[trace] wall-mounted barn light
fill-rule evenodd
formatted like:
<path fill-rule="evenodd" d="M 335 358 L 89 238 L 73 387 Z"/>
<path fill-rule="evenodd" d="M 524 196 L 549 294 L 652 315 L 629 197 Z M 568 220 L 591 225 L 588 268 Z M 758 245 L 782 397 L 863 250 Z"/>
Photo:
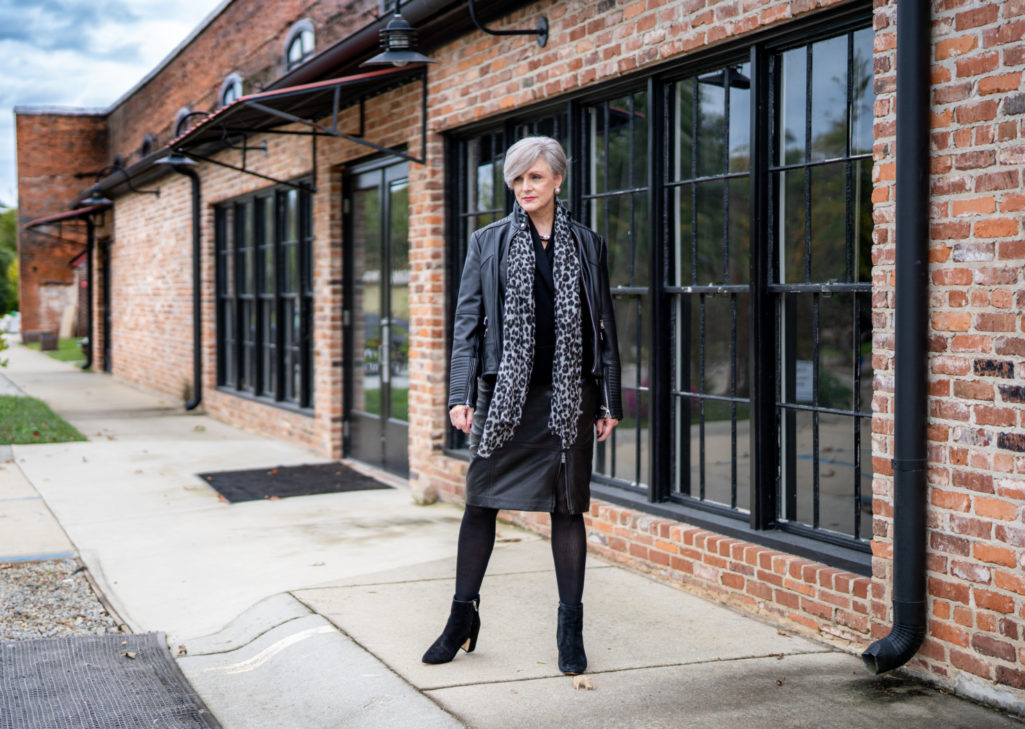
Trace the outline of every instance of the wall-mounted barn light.
<path fill-rule="evenodd" d="M 379 31 L 382 52 L 360 64 L 361 66 L 374 65 L 393 65 L 399 67 L 412 63 L 433 63 L 434 61 L 416 51 L 417 35 L 416 31 L 405 19 L 401 14 L 401 0 L 397 0 L 394 15 L 385 27 Z"/>

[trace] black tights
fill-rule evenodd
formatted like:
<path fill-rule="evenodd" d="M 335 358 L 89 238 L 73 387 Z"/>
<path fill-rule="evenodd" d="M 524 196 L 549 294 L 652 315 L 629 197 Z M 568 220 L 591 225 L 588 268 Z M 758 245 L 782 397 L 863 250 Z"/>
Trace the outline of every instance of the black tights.
<path fill-rule="evenodd" d="M 495 541 L 496 519 L 499 510 L 466 505 L 459 534 L 457 559 L 455 599 L 462 601 L 477 599 Z M 586 555 L 586 532 L 582 515 L 551 513 L 551 542 L 560 601 L 568 605 L 579 605 L 582 600 Z"/>

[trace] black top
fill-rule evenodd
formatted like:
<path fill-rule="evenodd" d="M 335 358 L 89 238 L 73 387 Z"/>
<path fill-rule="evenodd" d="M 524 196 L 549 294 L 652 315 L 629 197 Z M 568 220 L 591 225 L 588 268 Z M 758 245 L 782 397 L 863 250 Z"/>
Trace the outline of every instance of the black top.
<path fill-rule="evenodd" d="M 539 235 L 528 215 L 529 228 L 534 247 L 535 259 L 534 291 L 535 321 L 534 363 L 530 381 L 531 385 L 549 385 L 552 381 L 553 361 L 556 341 L 555 328 L 555 290 L 553 274 L 554 266 L 554 239 L 549 241 L 547 246 L 543 246 Z"/>

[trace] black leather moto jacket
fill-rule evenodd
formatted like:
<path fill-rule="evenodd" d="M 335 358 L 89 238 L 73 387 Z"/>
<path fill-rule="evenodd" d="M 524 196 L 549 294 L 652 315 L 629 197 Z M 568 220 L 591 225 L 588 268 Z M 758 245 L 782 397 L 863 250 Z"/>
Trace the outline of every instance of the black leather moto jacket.
<path fill-rule="evenodd" d="M 456 405 L 476 406 L 477 376 L 497 374 L 501 359 L 503 336 L 503 306 L 509 244 L 517 231 L 514 215 L 510 215 L 474 232 L 471 238 L 461 279 L 454 321 L 448 404 L 450 408 Z M 571 219 L 570 228 L 581 265 L 582 284 L 586 297 L 585 316 L 589 321 L 591 336 L 583 338 L 593 346 L 589 361 L 594 364 L 590 375 L 599 380 L 603 406 L 613 418 L 622 419 L 621 372 L 613 304 L 609 284 L 607 244 L 601 237 L 583 225 Z"/>

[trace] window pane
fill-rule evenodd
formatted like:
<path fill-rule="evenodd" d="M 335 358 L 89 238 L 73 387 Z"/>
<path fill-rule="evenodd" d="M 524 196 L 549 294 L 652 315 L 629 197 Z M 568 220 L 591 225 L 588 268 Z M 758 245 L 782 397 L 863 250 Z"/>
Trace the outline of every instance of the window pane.
<path fill-rule="evenodd" d="M 812 93 L 811 102 L 812 160 L 832 159 L 845 156 L 847 147 L 847 36 L 841 36 L 816 43 L 812 47 Z"/>
<path fill-rule="evenodd" d="M 262 289 L 264 293 L 273 293 L 276 288 L 275 248 L 274 244 L 276 236 L 273 197 L 262 200 L 263 224 L 263 247 L 262 256 L 263 278 L 264 284 Z"/>
<path fill-rule="evenodd" d="M 724 172 L 725 116 L 725 91 L 722 71 L 698 77 L 698 96 L 699 100 L 698 111 L 696 150 L 698 162 L 697 176 L 719 175 Z"/>
<path fill-rule="evenodd" d="M 851 107 L 851 155 L 871 154 L 873 145 L 874 100 L 873 81 L 873 34 L 872 29 L 866 28 L 853 33 L 853 97 Z"/>
<path fill-rule="evenodd" d="M 277 377 L 276 336 L 276 314 L 273 300 L 263 299 L 261 303 L 261 323 L 262 327 L 261 340 L 263 357 L 262 362 L 262 384 L 261 391 L 266 394 L 274 394 L 276 390 Z"/>
<path fill-rule="evenodd" d="M 795 164 L 805 160 L 807 108 L 807 47 L 802 47 L 788 51 L 782 55 L 781 61 L 782 67 L 782 81 L 780 113 L 781 117 L 780 122 L 782 142 L 779 146 L 780 150 L 778 164 Z"/>
<path fill-rule="evenodd" d="M 750 202 L 751 182 L 748 176 L 743 177 L 731 178 L 728 182 L 729 201 L 728 206 L 728 244 L 729 252 L 728 261 L 729 265 L 726 277 L 726 284 L 748 284 L 750 280 L 750 232 L 751 210 Z"/>
<path fill-rule="evenodd" d="M 255 383 L 255 361 L 256 319 L 252 299 L 248 299 L 240 301 L 240 310 L 242 345 L 242 358 L 238 385 L 243 389 L 252 390 Z"/>
<path fill-rule="evenodd" d="M 854 406 L 854 384 L 855 368 L 859 355 L 859 346 L 854 340 L 854 298 L 849 295 L 836 295 L 829 297 L 822 297 L 819 302 L 819 371 L 818 384 L 819 404 L 829 408 L 851 410 Z"/>
<path fill-rule="evenodd" d="M 695 271 L 694 264 L 695 253 L 694 246 L 694 207 L 693 202 L 694 186 L 689 184 L 674 188 L 673 199 L 676 210 L 676 238 L 674 248 L 674 263 L 673 272 L 670 283 L 679 286 L 693 285 L 695 281 L 694 276 Z"/>
<path fill-rule="evenodd" d="M 846 200 L 846 163 L 841 162 L 809 168 L 807 172 L 810 176 L 811 210 L 811 282 L 848 281 L 846 273 L 847 263 L 847 246 L 846 235 L 847 229 Z"/>
<path fill-rule="evenodd" d="M 730 119 L 729 136 L 729 172 L 735 172 L 750 170 L 750 128 L 751 124 L 750 93 L 750 63 L 745 63 L 738 66 L 728 68 L 724 73 L 729 78 L 729 115 Z"/>
<path fill-rule="evenodd" d="M 409 363 L 409 293 L 410 273 L 408 227 L 409 196 L 408 181 L 402 180 L 391 184 L 390 191 L 391 279 L 389 360 L 387 364 L 390 368 L 390 418 L 408 422 Z"/>
<path fill-rule="evenodd" d="M 694 175 L 693 165 L 695 109 L 695 79 L 686 79 L 675 84 L 676 117 L 675 140 L 675 148 L 677 152 L 675 158 L 674 179 L 678 180 L 691 179 Z"/>
<path fill-rule="evenodd" d="M 476 204 L 472 209 L 481 210 L 492 209 L 494 206 L 495 192 L 495 182 L 496 172 L 494 162 L 487 162 L 477 166 Z"/>
<path fill-rule="evenodd" d="M 608 164 L 608 175 L 606 179 L 606 190 L 624 190 L 632 187 L 632 151 L 631 144 L 633 111 L 632 100 L 629 96 L 610 101 L 608 105 L 608 126 L 606 139 Z"/>
<path fill-rule="evenodd" d="M 778 216 L 782 228 L 779 232 L 782 239 L 780 248 L 779 279 L 787 283 L 801 283 L 810 280 L 810 275 L 807 269 L 809 265 L 805 226 L 806 216 L 806 206 L 807 170 L 797 169 L 777 173 L 777 179 L 781 181 L 780 198 L 780 212 Z"/>
<path fill-rule="evenodd" d="M 299 290 L 299 246 L 297 242 L 293 242 L 283 246 L 284 251 L 286 271 L 284 291 L 288 293 L 297 293 Z"/>
<path fill-rule="evenodd" d="M 648 148 L 647 93 L 636 93 L 631 100 L 632 111 L 633 147 L 631 154 L 633 165 L 632 176 L 630 183 L 630 188 L 647 187 L 648 165 L 649 159 Z"/>
<path fill-rule="evenodd" d="M 854 248 L 853 272 L 858 282 L 871 282 L 872 266 L 871 254 L 873 225 L 872 208 L 872 160 L 860 160 L 852 163 L 855 189 L 853 197 L 856 207 L 852 217 Z"/>
<path fill-rule="evenodd" d="M 697 277 L 695 282 L 699 285 L 718 284 L 724 282 L 724 202 L 725 180 L 714 180 L 696 184 L 697 208 L 695 234 L 697 249 Z"/>
<path fill-rule="evenodd" d="M 380 332 L 381 304 L 381 197 L 377 185 L 355 190 L 353 196 L 354 218 L 360 225 L 353 230 L 355 302 L 354 310 L 362 319 L 353 322 L 354 348 L 357 358 L 362 361 L 363 377 L 354 378 L 354 408 L 380 416 L 381 366 L 379 359 L 381 349 Z"/>

